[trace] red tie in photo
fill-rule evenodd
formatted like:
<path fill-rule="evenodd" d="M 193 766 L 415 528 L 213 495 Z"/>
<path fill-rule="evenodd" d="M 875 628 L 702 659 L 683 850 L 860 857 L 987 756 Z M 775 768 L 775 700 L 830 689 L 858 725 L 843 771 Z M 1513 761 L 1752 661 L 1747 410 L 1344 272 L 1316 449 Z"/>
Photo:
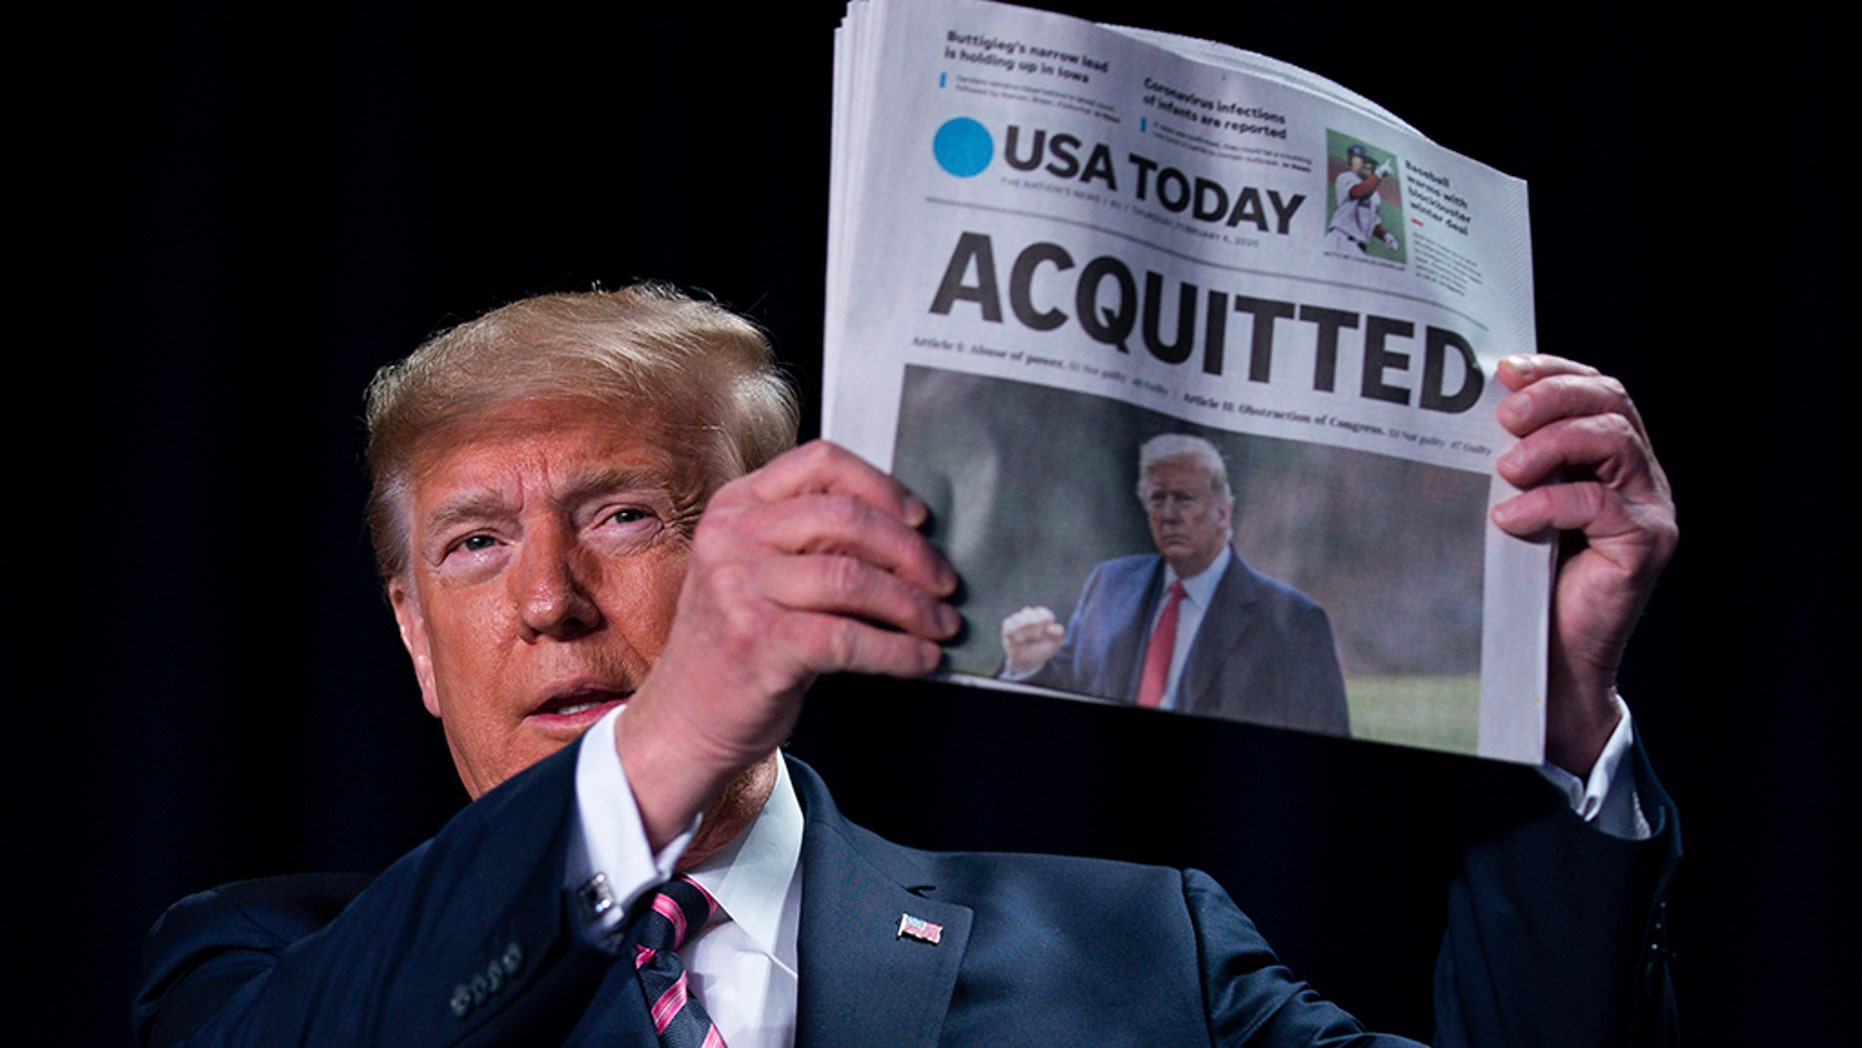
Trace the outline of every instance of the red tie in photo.
<path fill-rule="evenodd" d="M 1176 641 L 1180 604 L 1186 593 L 1181 580 L 1176 580 L 1170 585 L 1165 603 L 1154 628 L 1146 651 L 1137 702 L 1139 706 L 1155 708 L 1163 701 Z"/>

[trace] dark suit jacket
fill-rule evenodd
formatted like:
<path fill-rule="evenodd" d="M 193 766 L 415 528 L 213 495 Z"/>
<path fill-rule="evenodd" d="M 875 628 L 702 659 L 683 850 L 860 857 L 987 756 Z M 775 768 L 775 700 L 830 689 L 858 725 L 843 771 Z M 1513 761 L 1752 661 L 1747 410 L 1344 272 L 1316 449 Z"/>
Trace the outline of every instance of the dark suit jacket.
<path fill-rule="evenodd" d="M 1212 880 L 1197 872 L 1032 855 L 933 853 L 896 846 L 841 819 L 818 776 L 791 762 L 805 812 L 798 1046 L 1090 1044 L 1312 1043 L 1356 1033 L 1357 1023 L 1283 970 L 1249 921 Z M 320 875 L 237 883 L 182 900 L 152 930 L 135 1019 L 145 1045 L 655 1044 L 631 966 L 581 941 L 561 879 L 573 790 L 573 746 L 470 805 L 438 835 L 374 879 Z M 1439 1044 L 1622 1043 L 1631 1027 L 1668 1014 L 1665 965 L 1647 965 L 1649 928 L 1678 840 L 1661 788 L 1649 776 L 1643 797 L 1662 829 L 1654 842 L 1616 842 L 1583 826 L 1559 804 L 1522 822 L 1503 819 L 1469 851 L 1469 876 L 1458 882 L 1438 976 Z M 901 912 L 943 925 L 937 946 L 896 935 Z"/>
<path fill-rule="evenodd" d="M 1303 594 L 1251 570 L 1234 551 L 1203 618 L 1179 682 L 1179 710 L 1341 736 L 1348 734 L 1348 715 L 1343 682 L 1326 613 Z M 1101 562 L 1087 579 L 1069 622 L 1061 650 L 1028 682 L 1124 702 L 1136 702 L 1150 622 L 1164 594 L 1165 564 L 1155 552 Z"/>

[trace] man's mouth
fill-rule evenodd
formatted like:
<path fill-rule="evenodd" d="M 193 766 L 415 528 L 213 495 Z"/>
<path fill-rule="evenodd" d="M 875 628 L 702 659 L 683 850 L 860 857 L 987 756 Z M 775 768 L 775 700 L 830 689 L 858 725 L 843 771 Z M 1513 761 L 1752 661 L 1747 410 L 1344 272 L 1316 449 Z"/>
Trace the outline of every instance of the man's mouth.
<path fill-rule="evenodd" d="M 632 691 L 597 687 L 577 687 L 551 696 L 533 709 L 531 716 L 553 720 L 595 720 L 610 709 L 631 697 Z"/>

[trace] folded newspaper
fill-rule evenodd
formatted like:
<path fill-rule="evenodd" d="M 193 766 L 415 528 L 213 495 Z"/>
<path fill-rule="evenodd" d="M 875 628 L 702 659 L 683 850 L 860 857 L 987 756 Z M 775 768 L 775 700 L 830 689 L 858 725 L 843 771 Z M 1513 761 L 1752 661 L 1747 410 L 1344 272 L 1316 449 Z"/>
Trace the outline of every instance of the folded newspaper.
<path fill-rule="evenodd" d="M 1535 349 L 1525 183 L 1442 148 L 1373 102 L 1298 68 L 1232 47 L 973 0 L 865 0 L 851 3 L 837 36 L 823 433 L 897 475 L 933 508 L 933 536 L 965 580 L 969 633 L 949 650 L 949 679 L 1534 763 L 1542 759 L 1551 545 L 1502 535 L 1487 511 L 1516 491 L 1492 472 L 1511 439 L 1495 422 L 1498 358 Z"/>

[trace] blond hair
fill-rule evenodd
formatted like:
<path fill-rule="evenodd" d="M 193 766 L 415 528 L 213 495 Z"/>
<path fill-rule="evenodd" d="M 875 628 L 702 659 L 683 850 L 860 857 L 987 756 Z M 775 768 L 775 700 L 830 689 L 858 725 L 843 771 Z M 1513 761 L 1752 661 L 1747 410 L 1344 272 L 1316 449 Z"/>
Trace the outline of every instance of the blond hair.
<path fill-rule="evenodd" d="M 1229 484 L 1225 462 L 1215 445 L 1206 439 L 1186 434 L 1171 433 L 1157 436 L 1141 445 L 1139 455 L 1139 479 L 1136 490 L 1141 499 L 1145 497 L 1149 470 L 1155 465 L 1168 461 L 1187 459 L 1196 461 L 1209 475 L 1212 493 L 1232 507 L 1234 500 Z"/>
<path fill-rule="evenodd" d="M 368 464 L 372 484 L 367 517 L 382 577 L 391 579 L 406 570 L 409 554 L 406 513 L 409 473 L 425 444 L 441 430 L 500 405 L 521 399 L 579 399 L 659 414 L 673 433 L 690 439 L 689 451 L 705 460 L 710 490 L 767 462 L 794 444 L 800 415 L 795 393 L 777 368 L 766 336 L 759 326 L 713 302 L 695 299 L 666 284 L 642 283 L 610 292 L 550 294 L 517 301 L 433 336 L 407 358 L 378 370 L 367 390 Z"/>

